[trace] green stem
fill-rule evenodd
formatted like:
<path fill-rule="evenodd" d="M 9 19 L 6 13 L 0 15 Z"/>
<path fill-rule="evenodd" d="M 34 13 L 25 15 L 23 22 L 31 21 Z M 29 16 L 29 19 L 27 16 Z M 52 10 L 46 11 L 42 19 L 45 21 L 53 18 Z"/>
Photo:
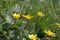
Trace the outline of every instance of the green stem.
<path fill-rule="evenodd" d="M 51 7 L 53 11 L 54 9 L 54 5 L 52 1 L 51 2 Z"/>

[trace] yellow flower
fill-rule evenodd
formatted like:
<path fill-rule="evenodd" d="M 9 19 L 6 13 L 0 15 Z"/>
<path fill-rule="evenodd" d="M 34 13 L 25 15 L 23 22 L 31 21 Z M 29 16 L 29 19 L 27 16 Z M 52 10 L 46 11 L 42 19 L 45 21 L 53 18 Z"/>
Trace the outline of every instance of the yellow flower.
<path fill-rule="evenodd" d="M 29 19 L 33 18 L 33 16 L 27 15 L 21 15 L 24 17 L 29 20 Z"/>
<path fill-rule="evenodd" d="M 5 31 L 2 33 L 7 34 L 7 32 Z"/>
<path fill-rule="evenodd" d="M 55 37 L 56 36 L 55 33 L 54 33 L 49 30 L 48 31 L 46 30 L 43 32 L 45 33 L 49 36 L 51 36 Z"/>
<path fill-rule="evenodd" d="M 32 34 L 27 36 L 32 40 L 36 40 L 37 39 L 37 35 Z"/>
<path fill-rule="evenodd" d="M 55 24 L 57 25 L 55 26 L 60 27 L 60 24 L 58 23 Z"/>
<path fill-rule="evenodd" d="M 20 14 L 14 13 L 12 16 L 17 19 L 19 19 L 21 17 Z"/>
<path fill-rule="evenodd" d="M 45 15 L 41 12 L 39 12 L 38 11 L 37 16 L 43 16 Z"/>

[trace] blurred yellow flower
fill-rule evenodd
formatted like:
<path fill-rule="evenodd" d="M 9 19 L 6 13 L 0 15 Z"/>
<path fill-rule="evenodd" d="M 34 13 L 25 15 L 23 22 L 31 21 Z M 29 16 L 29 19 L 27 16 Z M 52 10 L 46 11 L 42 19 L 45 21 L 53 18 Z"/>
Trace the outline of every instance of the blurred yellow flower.
<path fill-rule="evenodd" d="M 43 16 L 45 15 L 41 12 L 39 12 L 38 11 L 37 16 Z"/>
<path fill-rule="evenodd" d="M 44 34 L 45 32 L 48 36 L 52 36 L 55 37 L 56 36 L 55 33 L 54 33 L 49 30 L 47 31 L 48 30 L 44 30 Z"/>
<path fill-rule="evenodd" d="M 60 27 L 60 24 L 58 23 L 55 24 L 57 25 L 55 26 Z"/>
<path fill-rule="evenodd" d="M 12 16 L 17 19 L 19 19 L 21 17 L 20 14 L 14 13 Z"/>
<path fill-rule="evenodd" d="M 29 19 L 33 18 L 33 16 L 27 15 L 21 15 L 24 17 L 29 20 Z"/>
<path fill-rule="evenodd" d="M 3 31 L 3 36 L 6 37 L 7 36 L 7 32 L 5 31 Z"/>
<path fill-rule="evenodd" d="M 32 34 L 27 36 L 32 40 L 36 40 L 37 39 L 37 35 Z"/>
<path fill-rule="evenodd" d="M 3 0 L 6 1 L 8 0 Z"/>
<path fill-rule="evenodd" d="M 5 31 L 2 33 L 7 34 L 7 32 Z"/>

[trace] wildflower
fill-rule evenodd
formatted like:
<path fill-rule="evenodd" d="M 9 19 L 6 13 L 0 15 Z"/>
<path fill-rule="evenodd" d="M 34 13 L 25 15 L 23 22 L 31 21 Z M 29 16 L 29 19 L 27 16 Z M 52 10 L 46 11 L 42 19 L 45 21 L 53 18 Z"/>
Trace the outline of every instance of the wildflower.
<path fill-rule="evenodd" d="M 32 34 L 27 36 L 32 40 L 36 40 L 37 39 L 37 35 Z"/>
<path fill-rule="evenodd" d="M 41 12 L 39 12 L 38 11 L 37 16 L 43 16 L 45 15 Z"/>
<path fill-rule="evenodd" d="M 55 37 L 56 36 L 55 33 L 54 33 L 49 30 L 48 31 L 46 30 L 43 32 L 45 33 L 49 36 L 51 36 Z"/>
<path fill-rule="evenodd" d="M 7 34 L 7 32 L 5 31 L 2 33 Z"/>
<path fill-rule="evenodd" d="M 55 24 L 57 25 L 55 26 L 60 27 L 60 24 L 58 23 Z"/>
<path fill-rule="evenodd" d="M 20 14 L 14 13 L 12 16 L 17 19 L 19 19 L 21 17 Z"/>
<path fill-rule="evenodd" d="M 29 20 L 29 19 L 33 18 L 33 16 L 27 15 L 21 15 L 24 17 Z"/>

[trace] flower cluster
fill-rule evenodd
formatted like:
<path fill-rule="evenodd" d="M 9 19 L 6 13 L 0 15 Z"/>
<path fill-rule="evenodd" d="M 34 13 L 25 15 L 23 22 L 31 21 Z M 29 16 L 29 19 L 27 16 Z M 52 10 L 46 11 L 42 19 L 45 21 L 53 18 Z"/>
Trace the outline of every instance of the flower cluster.
<path fill-rule="evenodd" d="M 21 16 L 29 20 L 32 18 L 34 18 L 34 16 L 28 15 L 22 15 L 17 13 L 13 13 L 12 17 L 13 15 L 13 19 L 14 18 L 18 19 L 22 17 Z M 43 16 L 45 15 L 41 12 L 39 12 L 38 11 L 37 16 Z"/>
<path fill-rule="evenodd" d="M 18 19 L 22 17 L 28 19 L 29 20 L 35 17 L 27 14 L 28 15 L 24 15 L 23 13 L 23 15 L 15 13 L 11 16 L 14 16 L 12 17 Z M 51 30 L 46 30 L 42 31 L 48 36 L 51 36 L 56 37 L 56 34 L 55 33 L 50 31 Z M 37 35 L 32 34 L 30 35 L 27 36 L 32 40 L 37 40 Z M 37 16 L 40 17 L 44 16 L 45 15 L 41 12 L 37 12 Z M 55 24 L 59 27 L 60 27 L 60 24 Z"/>
<path fill-rule="evenodd" d="M 60 0 L 55 1 L 57 0 L 52 1 L 54 0 L 0 0 L 0 40 L 60 40 L 60 21 L 59 23 L 60 17 L 59 19 L 60 15 L 60 11 L 59 13 L 60 8 L 59 10 L 60 7 L 58 6 L 60 6 L 60 2 L 59 4 Z"/>

